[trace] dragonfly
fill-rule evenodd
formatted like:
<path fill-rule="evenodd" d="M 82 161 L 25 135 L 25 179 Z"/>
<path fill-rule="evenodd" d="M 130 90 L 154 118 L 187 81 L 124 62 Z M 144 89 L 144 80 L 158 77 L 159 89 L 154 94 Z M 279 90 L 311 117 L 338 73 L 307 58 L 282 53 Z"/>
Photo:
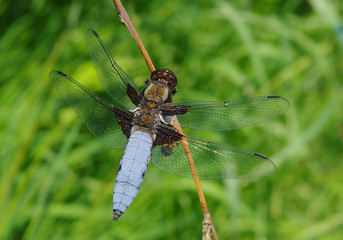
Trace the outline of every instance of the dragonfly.
<path fill-rule="evenodd" d="M 162 68 L 152 72 L 150 78 L 145 81 L 145 87 L 140 91 L 138 87 L 113 59 L 105 44 L 94 30 L 90 29 L 86 32 L 86 41 L 91 59 L 96 70 L 98 78 L 106 92 L 111 97 L 111 101 L 103 99 L 66 74 L 60 71 L 52 71 L 49 76 L 52 83 L 65 100 L 75 111 L 86 126 L 98 140 L 110 148 L 117 149 L 125 147 L 124 153 L 120 161 L 114 185 L 113 196 L 113 220 L 117 221 L 130 205 L 140 189 L 150 161 L 158 168 L 166 172 L 180 176 L 193 177 L 181 141 L 186 140 L 194 161 L 199 179 L 238 178 L 253 178 L 267 176 L 276 173 L 276 166 L 270 159 L 259 153 L 230 146 L 207 141 L 183 132 L 174 126 L 171 121 L 176 116 L 181 127 L 211 131 L 223 131 L 236 129 L 259 124 L 273 118 L 287 111 L 290 105 L 288 100 L 280 96 L 271 95 L 226 101 L 186 101 L 172 102 L 172 98 L 176 92 L 177 78 L 171 70 Z"/>

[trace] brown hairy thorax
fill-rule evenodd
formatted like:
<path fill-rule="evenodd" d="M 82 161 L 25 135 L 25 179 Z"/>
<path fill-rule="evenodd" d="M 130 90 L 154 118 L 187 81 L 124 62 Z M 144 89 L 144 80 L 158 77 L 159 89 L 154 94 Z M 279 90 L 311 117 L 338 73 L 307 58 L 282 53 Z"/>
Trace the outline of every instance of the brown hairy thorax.
<path fill-rule="evenodd" d="M 151 72 L 151 81 L 146 82 L 147 86 L 143 91 L 143 97 L 140 102 L 137 109 L 136 109 L 132 123 L 133 128 L 132 131 L 140 130 L 146 131 L 153 135 L 153 139 L 155 139 L 158 125 L 161 120 L 164 121 L 160 117 L 161 112 L 160 105 L 166 102 L 171 102 L 171 98 L 173 94 L 172 90 L 176 90 L 177 79 L 173 73 L 173 72 L 167 69 L 159 69 Z"/>

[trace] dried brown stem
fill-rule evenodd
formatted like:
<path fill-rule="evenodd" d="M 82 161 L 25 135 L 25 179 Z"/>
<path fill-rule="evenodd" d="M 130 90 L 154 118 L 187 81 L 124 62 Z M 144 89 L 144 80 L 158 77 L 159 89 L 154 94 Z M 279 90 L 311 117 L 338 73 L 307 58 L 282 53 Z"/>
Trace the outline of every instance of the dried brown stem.
<path fill-rule="evenodd" d="M 206 240 L 210 238 L 211 233 L 214 240 L 219 240 L 209 211 L 207 205 L 206 201 L 200 182 L 198 175 L 193 158 L 190 151 L 186 137 L 184 136 L 181 141 L 183 147 L 186 155 L 188 159 L 192 174 L 194 179 L 198 194 L 202 209 L 204 217 L 203 224 L 203 234 Z M 129 30 L 136 42 L 149 68 L 151 72 L 155 70 L 154 66 L 140 38 L 131 22 L 129 17 L 127 13 L 120 0 L 113 0 L 115 6 L 117 10 L 119 19 Z M 177 119 L 175 115 L 172 120 L 172 124 L 182 133 L 183 132 Z"/>
<path fill-rule="evenodd" d="M 131 21 L 127 13 L 120 0 L 113 0 L 113 1 L 118 13 L 118 17 L 121 22 L 128 28 L 131 34 L 135 40 L 147 64 L 151 72 L 155 70 L 155 68 L 143 44 Z"/>
<path fill-rule="evenodd" d="M 198 194 L 202 209 L 204 218 L 203 223 L 203 233 L 205 236 L 205 240 L 209 239 L 208 237 L 212 232 L 213 240 L 217 240 L 218 238 L 212 219 L 209 211 L 207 205 L 205 197 L 203 192 L 198 174 L 195 165 L 194 161 L 189 148 L 188 146 L 188 142 L 186 136 L 183 136 L 182 140 L 181 141 L 183 147 L 186 155 L 189 161 L 189 163 Z M 175 115 L 172 119 L 172 125 L 176 127 L 181 133 L 183 133 L 182 129 Z"/>

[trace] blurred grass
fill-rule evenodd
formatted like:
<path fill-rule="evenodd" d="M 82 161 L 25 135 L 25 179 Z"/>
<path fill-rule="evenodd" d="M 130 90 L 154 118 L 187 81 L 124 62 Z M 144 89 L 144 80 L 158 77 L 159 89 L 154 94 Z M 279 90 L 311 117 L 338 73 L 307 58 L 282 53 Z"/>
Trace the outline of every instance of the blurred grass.
<path fill-rule="evenodd" d="M 278 118 L 262 125 L 229 132 L 216 133 L 195 131 L 191 133 L 206 139 L 259 152 L 268 156 L 279 166 L 276 176 L 255 180 L 207 180 L 202 182 L 207 199 L 220 239 L 315 239 L 334 240 L 343 238 L 343 156 L 342 149 L 343 127 L 342 100 L 342 56 L 343 34 L 342 19 L 343 7 L 339 0 L 281 1 L 250 1 L 150 1 L 123 2 L 146 46 L 156 67 L 172 68 L 179 80 L 178 92 L 174 100 L 224 100 L 272 94 L 286 97 L 291 103 L 290 111 Z M 84 39 L 84 32 L 91 27 L 99 33 L 117 62 L 140 87 L 149 75 L 148 69 L 127 29 L 118 20 L 112 1 L 2 1 L 0 5 L 0 70 L 0 161 L 0 239 L 200 239 L 202 215 L 193 180 L 174 176 L 160 171 L 151 165 L 140 192 L 128 210 L 116 224 L 111 221 L 112 190 L 117 166 L 123 150 L 110 150 L 96 140 L 50 84 L 48 73 L 55 68 L 69 74 L 93 91 L 105 97 L 89 58 Z"/>

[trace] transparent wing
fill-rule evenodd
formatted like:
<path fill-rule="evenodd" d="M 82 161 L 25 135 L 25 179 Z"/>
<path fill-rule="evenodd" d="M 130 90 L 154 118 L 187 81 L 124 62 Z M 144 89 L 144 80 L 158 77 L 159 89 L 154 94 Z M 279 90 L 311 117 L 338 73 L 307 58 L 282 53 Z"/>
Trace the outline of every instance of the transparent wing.
<path fill-rule="evenodd" d="M 224 178 L 252 178 L 272 175 L 272 174 L 276 173 L 276 167 L 272 161 L 261 154 L 229 146 L 206 141 L 196 137 L 186 134 L 188 146 L 192 155 L 199 177 L 203 179 Z M 187 157 L 186 156 L 181 142 L 177 142 L 173 145 L 168 145 L 156 146 L 153 150 L 151 159 L 153 164 L 162 170 L 175 175 L 188 177 L 192 177 Z"/>
<path fill-rule="evenodd" d="M 136 107 L 133 102 L 137 103 L 140 98 L 140 93 L 138 88 L 135 84 L 123 70 L 116 63 L 111 56 L 105 45 L 97 33 L 94 30 L 90 29 L 86 33 L 86 41 L 91 59 L 96 70 L 98 78 L 106 92 L 115 100 L 115 102 L 128 109 L 133 109 Z"/>
<path fill-rule="evenodd" d="M 288 100 L 279 96 L 262 96 L 258 97 L 227 101 L 189 101 L 169 103 L 162 105 L 167 110 L 163 110 L 162 114 L 170 115 L 175 112 L 182 128 L 183 127 L 204 130 L 230 130 L 258 124 L 273 118 L 287 111 L 290 105 Z"/>
<path fill-rule="evenodd" d="M 96 137 L 107 146 L 111 148 L 120 148 L 124 147 L 127 141 L 126 137 L 122 132 L 121 126 L 119 125 L 115 116 L 115 109 L 121 109 L 113 104 L 101 98 L 64 73 L 57 71 L 52 71 L 49 76 L 53 84 L 61 95 L 76 112 L 87 127 L 93 134 Z"/>

